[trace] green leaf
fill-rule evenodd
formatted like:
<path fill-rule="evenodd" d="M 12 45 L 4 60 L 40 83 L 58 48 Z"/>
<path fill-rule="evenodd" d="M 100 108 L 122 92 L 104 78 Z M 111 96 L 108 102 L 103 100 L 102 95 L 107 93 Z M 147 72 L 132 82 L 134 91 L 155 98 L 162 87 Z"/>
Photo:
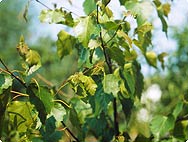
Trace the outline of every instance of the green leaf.
<path fill-rule="evenodd" d="M 80 121 L 78 115 L 78 114 L 74 108 L 73 107 L 70 111 L 69 118 L 73 126 L 77 128 L 79 131 L 81 128 L 81 126 Z"/>
<path fill-rule="evenodd" d="M 164 65 L 164 56 L 165 58 L 168 54 L 165 52 L 162 53 L 158 55 L 158 59 L 161 63 L 161 66 L 163 70 L 165 66 Z"/>
<path fill-rule="evenodd" d="M 98 86 L 94 96 L 90 96 L 89 98 L 89 102 L 93 111 L 94 116 L 96 116 L 96 117 L 100 115 L 101 112 L 107 112 L 109 103 L 113 100 L 113 96 L 110 92 L 110 94 L 106 94 L 104 91 L 102 82 L 98 82 L 97 84 Z"/>
<path fill-rule="evenodd" d="M 99 31 L 97 25 L 94 25 L 94 24 L 93 20 L 91 16 L 86 16 L 88 17 L 80 18 L 77 24 L 74 28 L 75 34 L 77 38 L 78 36 L 79 41 L 83 44 L 84 47 L 88 47 L 88 45 L 91 35 L 97 33 Z"/>
<path fill-rule="evenodd" d="M 39 53 L 33 50 L 29 50 L 29 51 L 26 55 L 26 62 L 28 63 L 29 67 L 31 67 L 35 65 L 39 65 L 40 67 L 41 64 L 40 55 L 38 54 Z"/>
<path fill-rule="evenodd" d="M 117 30 L 117 29 L 119 25 L 113 21 L 109 21 L 105 22 L 101 24 L 103 28 L 110 31 L 111 30 Z"/>
<path fill-rule="evenodd" d="M 166 34 L 167 36 L 168 29 L 168 25 L 165 19 L 160 13 L 159 11 L 158 14 L 158 15 L 162 23 L 162 32 L 163 30 Z"/>
<path fill-rule="evenodd" d="M 131 95 L 134 95 L 135 91 L 135 78 L 133 74 L 132 68 L 132 64 L 128 63 L 124 65 L 124 69 L 122 69 L 119 71 L 120 75 L 120 76 L 124 82 L 126 88 Z"/>
<path fill-rule="evenodd" d="M 173 129 L 175 124 L 175 120 L 173 116 L 172 115 L 168 116 L 169 117 L 159 115 L 155 115 L 152 120 L 151 122 L 151 126 L 150 127 L 152 132 L 155 136 L 159 138 L 161 136 L 163 136 L 172 129 Z"/>
<path fill-rule="evenodd" d="M 168 17 L 169 12 L 170 14 L 171 8 L 171 7 L 169 3 L 166 3 L 162 5 L 163 12 L 166 17 Z"/>
<path fill-rule="evenodd" d="M 90 49 L 82 47 L 84 46 L 79 46 L 78 52 L 79 50 L 78 56 L 79 54 L 78 64 L 78 68 L 83 69 L 84 68 L 88 68 L 92 67 L 91 61 L 90 57 L 91 59 L 90 50 Z"/>
<path fill-rule="evenodd" d="M 102 113 L 99 116 L 95 117 L 88 117 L 86 118 L 86 122 L 84 128 L 86 129 L 90 128 L 89 129 L 91 132 L 92 133 L 99 139 L 99 141 L 105 142 L 109 142 L 112 141 L 113 135 L 113 128 L 109 127 L 108 120 L 107 120 L 108 118 L 104 115 L 106 114 Z"/>
<path fill-rule="evenodd" d="M 28 102 L 16 101 L 12 101 L 8 106 L 7 110 L 9 113 L 9 118 L 13 123 L 14 121 L 15 127 L 16 129 L 17 127 L 17 131 L 22 132 L 26 132 L 29 128 L 30 127 L 33 125 L 33 126 L 37 125 L 34 123 L 34 118 L 36 114 L 35 113 L 31 113 L 34 107 L 33 105 L 32 105 Z"/>
<path fill-rule="evenodd" d="M 29 86 L 28 86 L 26 91 L 29 96 L 30 103 L 34 105 L 35 105 L 35 107 L 39 114 L 38 115 L 43 125 L 44 124 L 45 124 L 46 119 L 47 115 L 47 112 L 43 103 L 37 95 L 36 93 L 38 92 L 35 92 L 39 90 L 36 90 L 36 87 L 32 85 L 31 85 Z"/>
<path fill-rule="evenodd" d="M 119 81 L 120 81 L 118 77 L 117 77 L 113 74 L 107 74 L 109 75 L 105 75 L 103 81 L 102 82 L 104 90 L 105 93 L 110 94 L 111 93 L 115 96 L 117 96 L 117 94 L 120 90 L 119 85 Z"/>
<path fill-rule="evenodd" d="M 75 92 L 76 93 L 81 96 L 86 97 L 88 95 L 94 95 L 96 90 L 97 86 L 95 82 L 91 77 L 83 75 L 80 71 L 79 73 L 77 73 L 74 75 L 70 76 L 68 80 L 72 86 L 72 87 Z"/>
<path fill-rule="evenodd" d="M 122 106 L 123 111 L 127 122 L 128 122 L 130 118 L 132 113 L 132 109 L 134 104 L 133 100 L 129 98 L 125 98 L 120 92 L 118 95 L 120 102 Z"/>
<path fill-rule="evenodd" d="M 127 51 L 127 49 L 124 53 L 125 59 L 127 61 L 132 61 L 136 59 L 137 58 L 137 54 L 135 50 L 133 50 Z"/>
<path fill-rule="evenodd" d="M 61 9 L 57 9 L 53 10 L 42 10 L 40 14 L 39 18 L 41 22 L 46 22 L 51 24 L 52 23 L 59 23 L 72 27 L 74 24 L 73 18 L 72 17 L 71 12 L 64 11 Z"/>
<path fill-rule="evenodd" d="M 187 131 L 186 133 L 186 128 L 183 123 L 184 122 L 178 122 L 174 124 L 176 125 L 175 126 L 173 131 L 173 135 L 174 137 L 180 139 L 178 140 L 184 141 L 186 137 Z"/>
<path fill-rule="evenodd" d="M 95 0 L 85 0 L 83 4 L 84 10 L 87 15 L 88 15 L 97 8 Z"/>
<path fill-rule="evenodd" d="M 106 49 L 108 50 L 106 50 L 109 55 L 110 55 L 111 59 L 115 60 L 118 64 L 118 65 L 123 66 L 125 63 L 125 57 L 122 50 L 118 47 L 114 46 L 113 46 L 109 48 Z"/>
<path fill-rule="evenodd" d="M 175 119 L 177 118 L 180 113 L 183 109 L 183 102 L 178 102 L 174 110 L 173 111 L 172 115 L 173 115 Z"/>
<path fill-rule="evenodd" d="M 53 96 L 50 91 L 47 87 L 40 87 L 39 92 L 38 90 L 37 95 L 43 103 L 45 107 L 47 113 L 50 114 L 52 107 L 53 109 L 54 104 L 53 100 Z"/>
<path fill-rule="evenodd" d="M 152 24 L 147 22 L 143 24 L 142 25 L 135 29 L 135 33 L 142 33 L 143 35 L 152 30 L 153 28 Z"/>
<path fill-rule="evenodd" d="M 8 89 L 11 85 L 12 87 L 12 82 L 13 80 L 10 75 L 8 75 L 0 74 L 0 94 L 2 94 L 3 90 L 6 89 Z"/>
<path fill-rule="evenodd" d="M 61 60 L 64 56 L 65 56 L 70 54 L 72 51 L 73 47 L 75 47 L 75 46 L 76 41 L 75 38 L 63 30 L 61 30 L 58 34 L 58 39 L 56 43 L 58 56 L 59 56 Z"/>
<path fill-rule="evenodd" d="M 121 30 L 122 31 L 118 30 L 117 33 L 117 34 L 119 37 L 123 37 L 125 40 L 126 41 L 127 41 L 130 48 L 132 48 L 132 41 L 130 37 L 124 32 Z"/>
<path fill-rule="evenodd" d="M 166 34 L 167 36 L 167 31 L 168 27 L 167 23 L 164 17 L 165 15 L 167 17 L 170 11 L 170 5 L 167 3 L 162 5 L 160 1 L 156 0 L 153 1 L 157 9 L 158 16 L 160 19 L 162 23 L 162 29 Z"/>
<path fill-rule="evenodd" d="M 41 60 L 40 56 L 37 51 L 29 49 L 27 45 L 24 40 L 24 38 L 22 35 L 20 38 L 20 41 L 18 45 L 17 46 L 17 50 L 22 58 L 23 58 L 25 62 L 24 67 L 26 70 L 27 75 L 30 75 L 41 67 Z"/>
<path fill-rule="evenodd" d="M 25 58 L 26 55 L 29 51 L 29 49 L 26 43 L 25 43 L 23 35 L 21 37 L 20 35 L 20 40 L 16 48 L 17 48 L 17 50 L 20 56 L 25 60 L 26 56 Z"/>
<path fill-rule="evenodd" d="M 135 82 L 135 92 L 136 96 L 140 99 L 142 94 L 142 92 L 144 88 L 144 77 L 141 71 L 141 65 L 137 62 L 136 61 L 132 64 L 134 65 L 134 70 L 133 68 L 134 71 L 136 84 Z"/>
<path fill-rule="evenodd" d="M 157 56 L 155 52 L 151 51 L 147 52 L 146 53 L 146 58 L 149 64 L 154 67 L 157 67 Z"/>
<path fill-rule="evenodd" d="M 50 142 L 54 141 L 52 142 L 57 142 L 61 139 L 62 135 L 62 132 L 60 131 L 56 131 L 56 124 L 55 126 L 56 121 L 54 117 L 53 116 L 49 117 L 46 121 L 45 128 L 43 126 L 40 130 L 40 131 L 42 135 L 42 139 L 46 142 Z"/>

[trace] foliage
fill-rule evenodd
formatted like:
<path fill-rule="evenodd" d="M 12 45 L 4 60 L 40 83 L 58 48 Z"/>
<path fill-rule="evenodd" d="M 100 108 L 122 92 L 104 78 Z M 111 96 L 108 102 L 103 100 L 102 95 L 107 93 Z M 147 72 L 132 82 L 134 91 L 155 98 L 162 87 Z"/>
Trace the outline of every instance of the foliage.
<path fill-rule="evenodd" d="M 168 68 L 168 72 L 166 76 L 156 75 L 151 79 L 150 80 L 151 83 L 155 82 L 155 83 L 159 84 L 163 94 L 161 98 L 161 103 L 160 103 L 155 111 L 155 114 L 160 113 L 162 117 L 158 119 L 163 120 L 165 117 L 166 121 L 163 125 L 167 125 L 167 119 L 171 119 L 173 123 L 169 127 L 171 131 L 167 134 L 171 135 L 179 141 L 184 141 L 188 138 L 187 133 L 188 124 L 187 117 L 187 106 L 188 108 L 187 101 L 187 92 L 188 90 L 187 85 L 187 81 L 185 77 L 187 73 L 187 66 L 185 66 L 187 63 L 188 54 L 187 47 L 187 41 L 185 40 L 187 37 L 188 30 L 185 26 L 183 32 L 179 31 L 178 29 L 174 29 L 174 39 L 176 39 L 177 43 L 177 49 L 172 55 L 169 59 Z M 159 130 L 160 135 L 164 132 L 162 131 L 168 127 L 162 128 L 162 126 L 160 132 Z M 168 140 L 172 139 L 169 136 Z M 153 120 L 154 124 L 155 120 Z M 159 81 L 162 80 L 164 81 Z"/>
<path fill-rule="evenodd" d="M 168 134 L 172 137 L 171 130 L 176 126 L 179 130 L 182 125 L 174 126 L 184 105 L 180 103 L 174 108 L 174 111 L 166 116 L 159 114 L 155 115 L 151 121 L 138 120 L 137 113 L 144 107 L 141 102 L 141 96 L 144 86 L 143 76 L 141 72 L 141 65 L 137 58 L 141 56 L 145 58 L 149 65 L 158 68 L 157 63 L 160 62 L 163 68 L 165 53 L 158 54 L 148 49 L 152 44 L 152 32 L 153 26 L 144 12 L 143 6 L 150 6 L 156 10 L 163 26 L 162 30 L 167 33 L 167 26 L 165 18 L 170 11 L 170 5 L 167 3 L 163 3 L 157 0 L 151 2 L 145 1 L 132 1 L 120 0 L 121 5 L 125 7 L 129 11 L 123 11 L 121 19 L 114 19 L 113 12 L 108 5 L 111 0 L 105 0 L 93 1 L 88 5 L 89 1 L 85 0 L 83 4 L 86 16 L 73 18 L 73 13 L 64 8 L 58 8 L 42 10 L 39 18 L 41 22 L 45 22 L 58 24 L 62 24 L 74 30 L 74 35 L 62 30 L 58 34 L 58 39 L 56 43 L 58 56 L 62 60 L 76 50 L 78 54 L 78 71 L 68 77 L 63 82 L 58 88 L 48 83 L 46 87 L 37 80 L 42 76 L 36 73 L 41 66 L 41 58 L 38 52 L 27 45 L 21 35 L 20 40 L 17 46 L 17 50 L 23 61 L 22 65 L 23 69 L 19 71 L 10 71 L 8 67 L 2 59 L 0 60 L 3 67 L 0 70 L 0 102 L 1 106 L 0 125 L 0 136 L 3 141 L 59 141 L 66 137 L 70 141 L 85 141 L 88 137 L 93 136 L 95 141 L 161 141 L 163 137 Z M 132 16 L 137 22 L 137 27 L 133 30 L 130 23 L 127 19 Z M 63 91 L 67 87 L 72 88 L 72 94 L 66 95 Z M 23 86 L 14 90 L 13 86 L 15 82 Z M 22 106 L 20 109 L 13 109 L 17 107 Z M 130 31 L 134 31 L 133 36 Z M 185 131 L 188 130 L 186 125 Z"/>

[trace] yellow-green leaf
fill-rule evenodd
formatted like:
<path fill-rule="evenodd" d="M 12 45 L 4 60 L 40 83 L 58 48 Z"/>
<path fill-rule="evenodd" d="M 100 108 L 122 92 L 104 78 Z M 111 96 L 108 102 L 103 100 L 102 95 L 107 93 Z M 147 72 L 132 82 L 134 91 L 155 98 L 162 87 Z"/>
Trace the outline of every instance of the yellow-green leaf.
<path fill-rule="evenodd" d="M 33 66 L 34 65 L 41 65 L 40 55 L 38 54 L 39 53 L 33 50 L 29 50 L 29 51 L 26 55 L 26 62 L 28 63 L 29 67 Z"/>
<path fill-rule="evenodd" d="M 132 48 L 132 41 L 130 37 L 124 32 L 122 30 L 118 30 L 117 34 L 119 37 L 123 37 L 128 43 L 130 48 Z"/>
<path fill-rule="evenodd" d="M 71 54 L 69 53 L 71 53 L 76 41 L 74 37 L 63 30 L 61 30 L 58 34 L 58 39 L 56 43 L 58 56 L 60 57 L 61 60 L 64 56 Z"/>
<path fill-rule="evenodd" d="M 149 64 L 154 67 L 157 67 L 157 56 L 155 52 L 151 51 L 147 52 L 146 53 L 146 58 Z"/>
<path fill-rule="evenodd" d="M 113 74 L 107 74 L 109 75 L 105 75 L 102 83 L 103 83 L 104 92 L 108 94 L 112 93 L 114 96 L 117 96 L 117 93 L 120 91 L 119 82 L 120 81 L 118 77 L 117 77 Z"/>
<path fill-rule="evenodd" d="M 81 43 L 82 43 L 84 47 L 88 47 L 88 45 L 91 35 L 95 33 L 97 26 L 95 25 L 94 24 L 91 16 L 86 16 L 88 17 L 80 18 L 77 24 L 74 28 L 75 34 L 78 38 Z"/>
<path fill-rule="evenodd" d="M 163 12 L 166 17 L 168 17 L 168 15 L 170 12 L 171 8 L 169 3 L 166 3 L 162 5 Z"/>

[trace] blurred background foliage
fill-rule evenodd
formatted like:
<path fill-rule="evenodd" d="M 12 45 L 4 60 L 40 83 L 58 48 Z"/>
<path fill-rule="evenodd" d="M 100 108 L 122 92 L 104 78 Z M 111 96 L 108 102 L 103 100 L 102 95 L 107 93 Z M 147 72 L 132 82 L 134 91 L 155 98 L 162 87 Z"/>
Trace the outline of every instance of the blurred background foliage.
<path fill-rule="evenodd" d="M 38 51 L 41 57 L 43 67 L 39 71 L 40 75 L 41 75 L 38 81 L 45 84 L 50 85 L 58 85 L 62 83 L 68 76 L 75 72 L 77 66 L 76 63 L 76 54 L 74 50 L 72 55 L 65 57 L 61 62 L 58 57 L 56 51 L 55 40 L 53 40 L 48 34 L 44 35 L 40 31 L 41 25 L 38 27 L 35 21 L 39 19 L 33 19 L 33 17 L 38 17 L 35 15 L 37 10 L 36 7 L 33 7 L 33 4 L 39 4 L 32 2 L 30 7 L 26 1 L 20 0 L 16 1 L 7 0 L 0 3 L 0 56 L 5 62 L 10 69 L 22 69 L 22 66 L 20 62 L 21 58 L 18 56 L 18 52 L 16 51 L 16 47 L 19 42 L 19 39 L 22 34 L 25 38 L 26 42 L 30 48 Z M 29 10 L 32 8 L 32 11 Z M 45 79 L 42 77 L 45 76 Z M 39 35 L 37 35 L 39 31 Z"/>

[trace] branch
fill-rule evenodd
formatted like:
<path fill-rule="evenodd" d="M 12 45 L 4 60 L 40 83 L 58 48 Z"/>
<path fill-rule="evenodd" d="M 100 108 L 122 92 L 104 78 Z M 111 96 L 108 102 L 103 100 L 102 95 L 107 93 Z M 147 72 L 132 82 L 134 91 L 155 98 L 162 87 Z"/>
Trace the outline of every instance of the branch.
<path fill-rule="evenodd" d="M 50 8 L 46 5 L 40 1 L 38 0 L 35 1 L 37 2 L 45 7 L 50 10 L 53 10 Z"/>
<path fill-rule="evenodd" d="M 77 142 L 79 142 L 78 138 L 75 136 L 65 124 L 62 120 L 61 122 L 63 126 L 69 133 Z"/>
<path fill-rule="evenodd" d="M 113 107 L 114 113 L 113 111 L 114 123 L 114 130 L 115 136 L 118 136 L 119 134 L 119 124 L 117 118 L 118 118 L 117 107 L 117 102 L 115 97 L 114 96 L 113 103 Z M 114 73 L 113 72 L 111 59 L 106 51 L 106 47 L 103 40 L 102 36 L 102 32 L 100 30 L 100 36 L 101 44 L 105 58 L 105 60 L 109 69 L 110 74 Z M 99 17 L 98 4 L 97 6 L 97 24 L 100 25 L 99 21 Z"/>
<path fill-rule="evenodd" d="M 188 113 L 187 115 L 177 118 L 176 123 L 181 121 L 188 120 Z"/>
<path fill-rule="evenodd" d="M 0 59 L 1 64 L 5 67 L 7 73 L 9 74 L 17 80 L 26 88 L 27 88 L 26 84 L 19 78 L 12 73 L 8 68 L 1 58 Z"/>

